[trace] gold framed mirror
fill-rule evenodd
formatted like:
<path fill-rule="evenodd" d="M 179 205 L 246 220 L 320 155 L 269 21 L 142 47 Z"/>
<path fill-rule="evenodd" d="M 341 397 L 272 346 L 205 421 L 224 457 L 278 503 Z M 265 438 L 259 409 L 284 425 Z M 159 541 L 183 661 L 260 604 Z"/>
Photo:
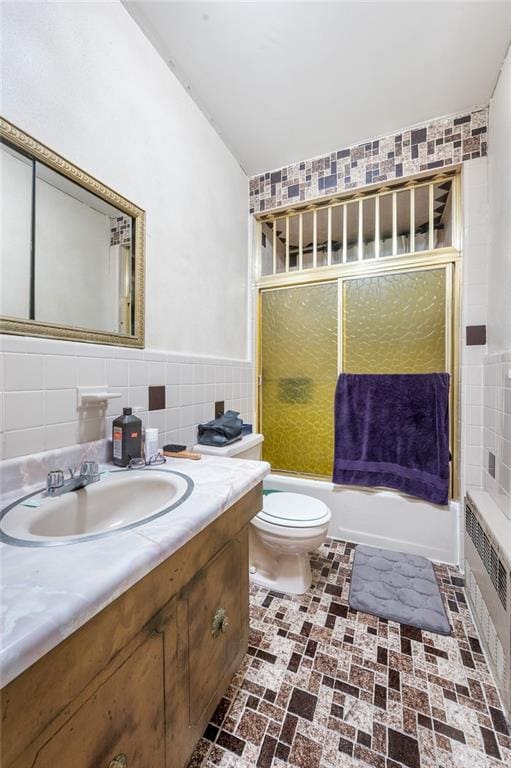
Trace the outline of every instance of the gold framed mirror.
<path fill-rule="evenodd" d="M 0 237 L 0 332 L 133 347 L 144 347 L 145 212 L 140 208 L 0 116 L 0 136 L 2 225 Z"/>

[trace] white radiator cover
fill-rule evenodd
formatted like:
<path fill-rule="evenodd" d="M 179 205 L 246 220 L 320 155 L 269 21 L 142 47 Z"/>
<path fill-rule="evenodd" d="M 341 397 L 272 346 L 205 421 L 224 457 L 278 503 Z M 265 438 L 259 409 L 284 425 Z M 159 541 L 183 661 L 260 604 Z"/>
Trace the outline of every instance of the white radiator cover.
<path fill-rule="evenodd" d="M 465 568 L 467 597 L 507 713 L 511 712 L 511 614 L 510 583 L 511 563 L 502 545 L 502 530 L 496 535 L 492 525 L 492 516 L 483 515 L 471 495 L 467 495 L 465 502 Z"/>

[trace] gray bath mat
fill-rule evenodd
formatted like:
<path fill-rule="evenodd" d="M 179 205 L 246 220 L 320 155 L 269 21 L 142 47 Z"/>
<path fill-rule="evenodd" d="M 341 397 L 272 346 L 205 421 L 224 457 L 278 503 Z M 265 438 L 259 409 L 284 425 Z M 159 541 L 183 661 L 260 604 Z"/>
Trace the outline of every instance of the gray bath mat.
<path fill-rule="evenodd" d="M 355 552 L 349 596 L 349 604 L 352 609 L 429 631 L 450 636 L 451 631 L 434 571 L 430 561 L 420 556 L 363 545 L 358 545 Z"/>

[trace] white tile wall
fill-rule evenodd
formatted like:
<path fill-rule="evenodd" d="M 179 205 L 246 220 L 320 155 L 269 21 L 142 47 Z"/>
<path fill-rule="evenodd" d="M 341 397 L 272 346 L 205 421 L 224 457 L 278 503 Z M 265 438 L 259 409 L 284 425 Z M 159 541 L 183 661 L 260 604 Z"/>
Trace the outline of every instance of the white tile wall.
<path fill-rule="evenodd" d="M 491 239 L 489 221 L 488 173 L 486 158 L 465 163 L 463 170 L 463 199 L 464 221 L 462 334 L 461 407 L 462 494 L 467 486 L 484 487 L 493 497 L 502 510 L 511 518 L 511 380 L 508 375 L 511 370 L 511 351 L 488 355 L 488 346 L 465 346 L 465 325 L 487 325 L 490 315 L 488 305 L 488 273 L 491 251 Z M 495 479 L 489 475 L 489 451 L 495 455 Z"/>
<path fill-rule="evenodd" d="M 507 352 L 490 355 L 486 358 L 484 366 L 483 442 L 483 485 L 506 515 L 511 518 L 511 350 Z M 489 473 L 489 451 L 495 455 L 495 479 Z"/>
<path fill-rule="evenodd" d="M 460 435 L 461 467 L 461 492 L 463 497 L 467 486 L 482 487 L 482 473 L 483 375 L 483 364 L 487 350 L 486 346 L 466 346 L 465 329 L 467 325 L 487 325 L 488 258 L 490 238 L 488 222 L 488 189 L 487 158 L 480 158 L 465 163 L 462 173 L 463 225 L 463 280 L 461 336 L 461 372 Z"/>
<path fill-rule="evenodd" d="M 511 381 L 510 377 L 511 365 L 511 220 L 509 215 L 511 208 L 511 155 L 509 149 L 511 133 L 511 49 L 509 49 L 490 103 L 488 182 L 490 207 L 491 255 L 488 289 L 488 320 L 489 354 L 484 364 L 483 435 L 483 484 L 506 515 L 511 516 Z M 488 471 L 490 450 L 495 456 L 495 478 L 491 477 Z"/>
<path fill-rule="evenodd" d="M 177 355 L 151 350 L 141 350 L 12 336 L 0 336 L 0 426 L 2 430 L 0 456 L 6 459 L 95 440 L 110 436 L 112 420 L 128 405 L 141 410 L 136 412 L 146 425 L 159 427 L 161 444 L 171 442 L 189 445 L 195 442 L 197 423 L 214 418 L 214 401 L 224 399 L 226 409 L 238 410 L 245 421 L 254 423 L 254 389 L 252 364 L 247 361 Z M 77 409 L 77 386 L 106 386 L 122 395 L 119 399 L 111 400 L 106 408 L 92 407 Z M 166 410 L 148 412 L 148 384 L 166 386 Z"/>

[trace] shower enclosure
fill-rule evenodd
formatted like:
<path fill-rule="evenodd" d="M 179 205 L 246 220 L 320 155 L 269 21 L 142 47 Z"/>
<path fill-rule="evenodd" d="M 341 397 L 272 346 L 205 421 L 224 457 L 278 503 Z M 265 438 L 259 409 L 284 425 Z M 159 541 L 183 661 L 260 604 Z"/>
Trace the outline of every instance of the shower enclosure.
<path fill-rule="evenodd" d="M 451 452 L 456 459 L 457 421 L 457 344 L 460 255 L 458 196 L 459 178 L 455 174 L 409 182 L 404 189 L 382 190 L 354 198 L 345 198 L 263 217 L 259 220 L 259 360 L 258 399 L 259 427 L 265 437 L 264 458 L 271 462 L 273 472 L 321 478 L 331 478 L 333 451 L 333 406 L 336 381 L 339 373 L 419 373 L 445 371 L 451 374 Z"/>

